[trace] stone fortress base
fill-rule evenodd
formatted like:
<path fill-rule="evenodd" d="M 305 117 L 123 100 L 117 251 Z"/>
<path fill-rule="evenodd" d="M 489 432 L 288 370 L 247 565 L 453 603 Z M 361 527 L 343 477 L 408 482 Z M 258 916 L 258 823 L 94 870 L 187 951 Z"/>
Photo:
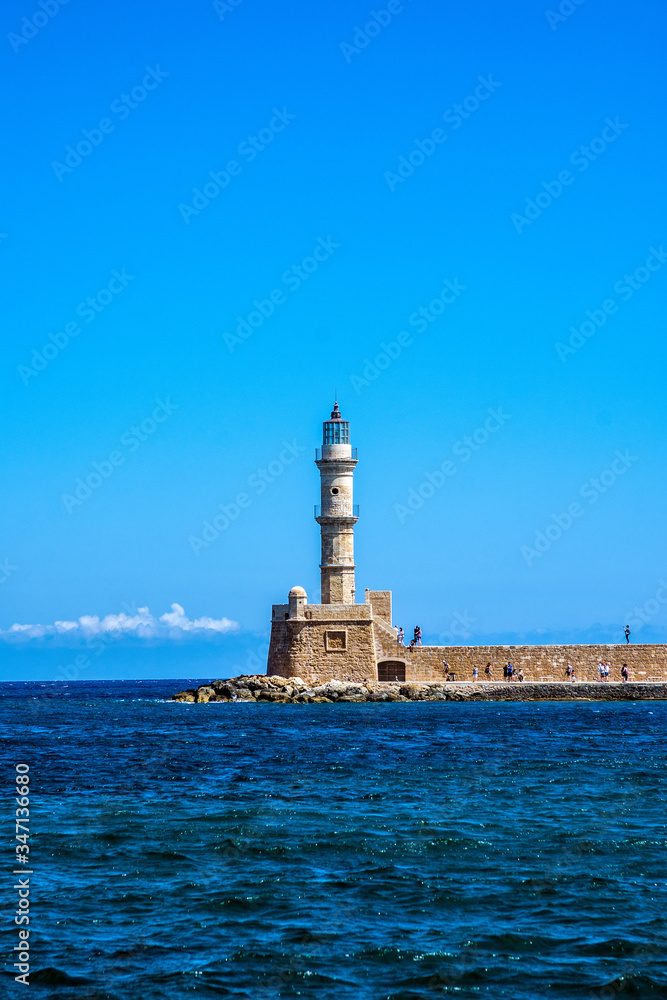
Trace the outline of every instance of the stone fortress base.
<path fill-rule="evenodd" d="M 574 666 L 577 682 L 597 682 L 599 661 L 610 663 L 610 680 L 619 681 L 621 666 L 626 663 L 633 682 L 667 682 L 667 644 L 462 646 L 420 646 L 411 648 L 399 646 L 392 626 L 391 592 L 365 590 L 365 604 L 330 604 L 308 605 L 305 590 L 295 587 L 290 592 L 287 604 L 273 606 L 271 633 L 267 670 L 268 676 L 298 677 L 312 684 L 321 684 L 334 679 L 355 682 L 441 682 L 450 678 L 458 682 L 471 680 L 474 666 L 478 668 L 480 683 L 485 680 L 484 670 L 487 663 L 492 663 L 494 681 L 502 681 L 504 666 L 511 661 L 517 674 L 522 669 L 526 682 L 563 682 L 568 661 Z"/>
<path fill-rule="evenodd" d="M 335 400 L 329 419 L 323 421 L 322 448 L 316 450 L 315 462 L 320 476 L 320 504 L 314 509 L 321 536 L 321 603 L 309 605 L 304 588 L 292 587 L 286 604 L 273 605 L 267 676 L 277 678 L 297 678 L 314 688 L 330 681 L 368 685 L 470 683 L 474 666 L 478 668 L 478 682 L 486 682 L 485 667 L 490 662 L 495 683 L 503 680 L 503 667 L 511 661 L 517 674 L 522 670 L 525 683 L 563 683 L 568 662 L 573 665 L 577 682 L 598 682 L 598 662 L 610 663 L 610 680 L 621 681 L 620 669 L 626 663 L 632 682 L 667 682 L 667 645 L 451 646 L 399 647 L 392 624 L 392 592 L 365 590 L 365 603 L 355 603 L 354 529 L 360 512 L 353 501 L 353 483 L 358 451 L 351 446 L 350 429 Z M 306 692 L 294 696 L 311 697 Z"/>

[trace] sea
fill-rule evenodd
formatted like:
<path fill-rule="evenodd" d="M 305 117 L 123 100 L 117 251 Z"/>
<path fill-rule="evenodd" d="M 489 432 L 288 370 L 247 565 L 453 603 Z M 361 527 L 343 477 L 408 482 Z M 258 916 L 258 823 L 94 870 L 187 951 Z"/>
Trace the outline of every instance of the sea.
<path fill-rule="evenodd" d="M 6 683 L 0 686 L 0 744 L 3 762 L 3 995 L 23 997 L 24 985 L 14 981 L 18 874 L 14 875 L 15 765 L 29 767 L 30 994 L 36 1000 L 180 1000 L 191 996 L 253 1000 L 306 997 L 322 1000 L 427 1000 L 447 997 L 522 1000 L 605 1000 L 667 997 L 667 703 L 421 703 L 284 705 L 170 702 L 173 692 L 201 681 L 155 680 L 60 683 Z"/>

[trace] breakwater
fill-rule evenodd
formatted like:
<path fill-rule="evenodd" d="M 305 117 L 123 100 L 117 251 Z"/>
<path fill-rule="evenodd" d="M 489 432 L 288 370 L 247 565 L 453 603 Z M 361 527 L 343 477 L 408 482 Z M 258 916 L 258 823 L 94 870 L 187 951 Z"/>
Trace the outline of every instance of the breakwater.
<path fill-rule="evenodd" d="M 314 686 L 300 678 L 284 678 L 280 676 L 250 675 L 214 681 L 210 684 L 184 690 L 174 695 L 172 700 L 191 703 L 232 702 L 300 703 L 445 701 L 471 702 L 476 701 L 518 701 L 667 700 L 667 683 L 635 682 L 624 683 L 610 682 L 511 682 L 447 682 L 423 683 L 375 682 L 357 683 L 334 680 Z"/>
<path fill-rule="evenodd" d="M 621 682 L 621 669 L 626 663 L 632 682 L 667 683 L 667 644 L 650 644 L 532 645 L 423 647 L 402 648 L 383 630 L 378 630 L 377 638 L 383 658 L 406 662 L 406 679 L 417 681 L 439 681 L 447 671 L 457 681 L 471 680 L 473 668 L 477 667 L 481 679 L 486 664 L 490 662 L 494 681 L 502 680 L 504 666 L 510 661 L 514 666 L 516 675 L 522 669 L 526 682 L 565 682 L 568 662 L 574 667 L 578 682 L 597 682 L 599 662 L 609 663 L 611 679 Z"/>

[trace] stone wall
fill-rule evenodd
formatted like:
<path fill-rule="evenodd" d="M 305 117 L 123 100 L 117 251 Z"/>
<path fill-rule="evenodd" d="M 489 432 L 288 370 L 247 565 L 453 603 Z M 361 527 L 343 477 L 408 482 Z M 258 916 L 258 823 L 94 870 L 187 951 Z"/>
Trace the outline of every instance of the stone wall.
<path fill-rule="evenodd" d="M 299 677 L 315 684 L 334 679 L 360 681 L 376 677 L 376 664 L 373 621 L 369 605 L 306 605 L 303 618 L 285 618 L 281 606 L 274 606 L 267 671 L 270 676 Z"/>
<path fill-rule="evenodd" d="M 406 663 L 406 680 L 423 681 L 442 680 L 446 675 L 445 660 L 456 680 L 471 680 L 473 667 L 477 666 L 480 681 L 485 680 L 484 667 L 491 662 L 494 680 L 502 680 L 504 667 L 509 661 L 515 666 L 515 674 L 522 668 L 526 681 L 555 682 L 564 680 L 568 661 L 573 665 L 577 681 L 598 681 L 598 662 L 603 661 L 610 663 L 610 679 L 618 681 L 623 663 L 627 664 L 631 679 L 638 681 L 667 681 L 667 645 L 632 644 L 602 645 L 564 645 L 542 646 L 523 645 L 501 646 L 427 646 L 402 649 L 384 630 L 376 630 L 376 645 L 378 658 L 400 660 Z"/>
<path fill-rule="evenodd" d="M 372 610 L 367 604 L 334 603 L 330 604 L 310 604 L 304 603 L 299 618 L 309 621 L 372 621 Z M 290 616 L 290 604 L 281 604 L 272 606 L 272 622 L 284 620 Z M 391 635 L 395 634 L 392 630 Z"/>
<path fill-rule="evenodd" d="M 448 675 L 459 681 L 471 681 L 473 668 L 477 665 L 479 682 L 485 681 L 484 666 L 491 662 L 494 681 L 502 681 L 504 666 L 511 661 L 517 674 L 522 669 L 526 682 L 563 682 L 568 661 L 574 666 L 577 681 L 597 682 L 599 661 L 610 663 L 610 680 L 619 681 L 622 664 L 627 664 L 631 680 L 638 682 L 667 682 L 667 645 L 632 644 L 602 645 L 574 645 L 442 646 L 402 647 L 396 642 L 395 631 L 380 614 L 380 609 L 391 618 L 391 593 L 382 591 L 366 591 L 367 603 L 355 604 L 304 605 L 292 614 L 289 605 L 274 605 L 267 673 L 272 676 L 299 677 L 315 685 L 334 680 L 362 682 L 378 680 L 378 664 L 385 661 L 405 663 L 405 682 L 429 682 L 446 680 Z"/>
<path fill-rule="evenodd" d="M 392 619 L 392 591 L 373 591 L 365 588 L 365 603 L 372 606 L 373 614 L 381 618 L 385 622 L 391 625 Z"/>

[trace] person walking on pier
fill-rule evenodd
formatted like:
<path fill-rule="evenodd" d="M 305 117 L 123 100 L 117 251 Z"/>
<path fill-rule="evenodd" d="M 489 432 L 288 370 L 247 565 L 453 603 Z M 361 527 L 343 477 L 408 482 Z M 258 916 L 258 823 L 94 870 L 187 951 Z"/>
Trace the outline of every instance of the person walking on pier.
<path fill-rule="evenodd" d="M 402 627 L 398 627 L 397 637 L 397 641 L 398 645 L 404 646 L 404 631 Z"/>
<path fill-rule="evenodd" d="M 605 662 L 604 667 L 604 678 L 605 682 L 609 681 L 610 670 L 610 666 L 608 662 Z"/>
<path fill-rule="evenodd" d="M 508 682 L 512 683 L 514 671 L 514 666 L 513 666 L 510 661 L 507 666 L 507 674 Z"/>
<path fill-rule="evenodd" d="M 599 682 L 603 682 L 604 676 L 604 665 L 602 661 L 601 660 L 598 667 L 599 681 Z"/>
<path fill-rule="evenodd" d="M 488 681 L 492 680 L 493 672 L 493 670 L 490 662 L 488 662 L 485 668 L 484 672 L 486 676 Z"/>
<path fill-rule="evenodd" d="M 566 669 L 566 677 L 568 681 L 571 679 L 572 669 L 572 665 L 568 662 Z"/>
<path fill-rule="evenodd" d="M 621 674 L 623 683 L 627 683 L 628 681 L 628 676 L 629 676 L 628 672 L 627 663 L 623 663 L 621 671 Z"/>
<path fill-rule="evenodd" d="M 478 667 L 474 666 L 472 673 L 472 679 L 473 683 L 476 683 L 478 679 Z"/>
<path fill-rule="evenodd" d="M 626 625 L 624 629 L 625 639 L 626 637 L 626 643 L 629 644 L 631 631 L 628 625 Z"/>
<path fill-rule="evenodd" d="M 422 645 L 421 639 L 422 637 L 422 632 L 420 626 L 415 626 L 414 631 L 414 640 L 416 645 Z"/>

